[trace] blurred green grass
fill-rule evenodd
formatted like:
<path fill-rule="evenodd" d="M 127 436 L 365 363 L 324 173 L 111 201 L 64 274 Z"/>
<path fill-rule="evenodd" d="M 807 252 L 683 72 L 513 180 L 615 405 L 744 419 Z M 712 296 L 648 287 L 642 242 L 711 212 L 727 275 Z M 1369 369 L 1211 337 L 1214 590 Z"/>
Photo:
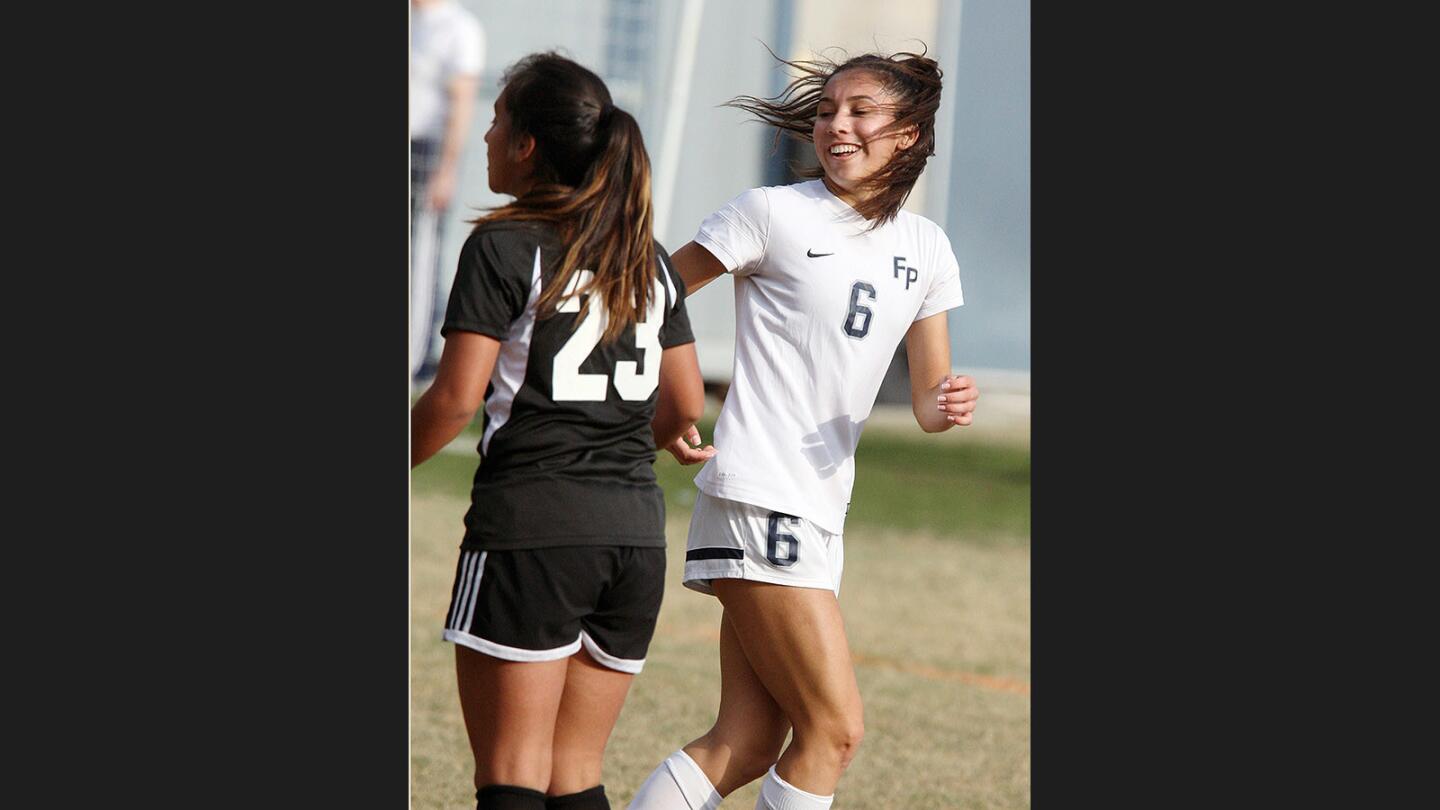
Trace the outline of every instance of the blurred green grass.
<path fill-rule="evenodd" d="M 856 478 L 846 526 L 923 531 L 942 537 L 954 537 L 981 545 L 1028 543 L 1030 532 L 1030 452 L 1028 447 L 974 441 L 954 430 L 931 436 L 912 426 L 910 430 L 873 425 L 866 428 L 856 453 Z M 414 492 L 467 497 L 479 454 L 442 453 L 412 472 Z M 658 453 L 654 468 L 672 514 L 690 511 L 696 491 L 693 480 L 702 465 L 682 466 L 667 453 Z M 711 442 L 715 417 L 709 414 L 699 425 L 702 437 Z M 478 444 L 480 433 L 476 425 L 461 435 L 464 442 Z"/>

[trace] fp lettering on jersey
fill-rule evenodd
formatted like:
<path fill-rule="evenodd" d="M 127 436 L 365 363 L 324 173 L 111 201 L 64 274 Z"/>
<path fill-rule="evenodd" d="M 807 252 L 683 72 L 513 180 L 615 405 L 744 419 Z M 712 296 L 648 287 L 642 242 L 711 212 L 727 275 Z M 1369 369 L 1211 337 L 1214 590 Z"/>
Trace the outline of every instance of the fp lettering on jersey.
<path fill-rule="evenodd" d="M 894 259 L 894 278 L 899 279 L 901 269 L 906 270 L 906 281 L 905 288 L 908 292 L 909 285 L 918 279 L 918 269 L 913 267 L 904 266 L 905 257 L 897 255 Z"/>

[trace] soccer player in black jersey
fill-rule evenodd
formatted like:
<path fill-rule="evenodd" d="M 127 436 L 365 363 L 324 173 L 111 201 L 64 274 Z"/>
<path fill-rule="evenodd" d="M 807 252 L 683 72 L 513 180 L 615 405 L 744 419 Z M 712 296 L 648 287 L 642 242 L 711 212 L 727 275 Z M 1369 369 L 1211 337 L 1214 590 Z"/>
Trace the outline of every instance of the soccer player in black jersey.
<path fill-rule="evenodd" d="M 664 504 L 652 467 L 657 447 L 674 445 L 703 412 L 703 391 L 681 281 L 652 234 L 649 161 L 635 118 L 614 106 L 606 86 L 591 70 L 548 52 L 525 57 L 507 71 L 486 140 L 490 189 L 517 199 L 479 219 L 463 248 L 442 331 L 445 343 L 436 378 L 412 409 L 412 466 L 420 464 L 457 436 L 484 402 L 484 430 L 444 639 L 456 644 L 460 699 L 474 758 L 479 810 L 608 809 L 601 778 L 601 756 L 634 675 L 642 667 L 661 603 L 665 565 Z"/>

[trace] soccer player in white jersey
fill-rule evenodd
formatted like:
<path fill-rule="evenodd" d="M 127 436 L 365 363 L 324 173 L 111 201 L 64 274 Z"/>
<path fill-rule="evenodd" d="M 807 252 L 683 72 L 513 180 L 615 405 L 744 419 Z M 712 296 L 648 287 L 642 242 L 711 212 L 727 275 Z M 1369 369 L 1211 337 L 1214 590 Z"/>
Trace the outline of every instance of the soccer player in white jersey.
<path fill-rule="evenodd" d="M 705 461 L 688 538 L 684 585 L 721 600 L 721 696 L 715 726 L 662 761 L 640 788 L 629 810 L 710 810 L 734 790 L 762 776 L 759 810 L 818 810 L 831 806 L 837 785 L 862 738 L 862 707 L 837 599 L 843 561 L 842 531 L 854 476 L 854 452 L 896 345 L 906 341 L 914 416 L 927 433 L 970 424 L 979 392 L 968 377 L 952 375 L 946 311 L 963 304 L 958 265 L 946 235 L 931 221 L 900 209 L 934 149 L 934 121 L 941 94 L 941 72 L 935 60 L 903 52 L 890 57 L 869 54 L 843 62 L 788 62 L 803 73 L 775 99 L 742 96 L 730 103 L 774 126 L 812 141 L 819 161 L 816 179 L 788 186 L 749 189 L 704 220 L 695 239 L 675 252 L 674 261 L 691 294 L 723 272 L 735 276 L 736 338 L 734 377 L 715 429 L 715 447 L 701 448 L 694 428 L 670 449 L 684 462 Z"/>
<path fill-rule="evenodd" d="M 643 665 L 660 607 L 665 569 L 664 501 L 653 471 L 656 448 L 672 444 L 703 411 L 703 390 L 680 283 L 652 232 L 648 158 L 636 119 L 616 106 L 600 77 L 569 59 L 547 53 L 527 56 L 507 71 L 486 141 L 490 188 L 517 199 L 477 221 L 461 255 L 443 326 L 445 341 L 436 379 L 412 410 L 412 466 L 420 464 L 457 436 L 484 401 L 485 429 L 443 639 L 455 644 L 460 703 L 474 756 L 477 810 L 610 810 L 601 780 L 602 754 L 630 684 Z"/>

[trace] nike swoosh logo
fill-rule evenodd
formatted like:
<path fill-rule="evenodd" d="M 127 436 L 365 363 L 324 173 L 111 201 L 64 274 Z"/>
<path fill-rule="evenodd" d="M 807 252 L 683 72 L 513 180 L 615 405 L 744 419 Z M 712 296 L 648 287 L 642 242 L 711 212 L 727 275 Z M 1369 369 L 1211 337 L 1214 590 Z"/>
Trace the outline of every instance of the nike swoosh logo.
<path fill-rule="evenodd" d="M 829 256 L 834 255 L 834 253 L 814 253 L 813 250 L 807 249 L 807 257 L 811 258 L 815 258 Z"/>

